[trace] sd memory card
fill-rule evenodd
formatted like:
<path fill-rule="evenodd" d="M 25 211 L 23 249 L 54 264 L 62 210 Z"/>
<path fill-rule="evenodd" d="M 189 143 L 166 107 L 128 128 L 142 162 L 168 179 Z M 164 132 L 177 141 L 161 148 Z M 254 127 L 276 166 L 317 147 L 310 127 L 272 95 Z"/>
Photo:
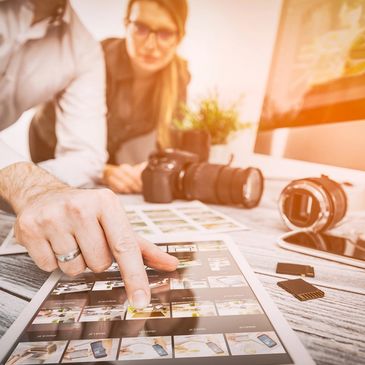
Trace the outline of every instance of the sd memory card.
<path fill-rule="evenodd" d="M 277 265 L 276 272 L 277 273 L 289 275 L 300 275 L 310 277 L 314 277 L 314 270 L 313 266 L 288 263 L 280 263 L 280 261 Z"/>
<path fill-rule="evenodd" d="M 302 279 L 293 279 L 295 280 L 290 280 L 278 282 L 277 285 L 290 293 L 294 296 L 301 301 L 303 301 L 320 298 L 324 297 L 324 292 L 320 290 L 314 286 L 308 283 Z"/>

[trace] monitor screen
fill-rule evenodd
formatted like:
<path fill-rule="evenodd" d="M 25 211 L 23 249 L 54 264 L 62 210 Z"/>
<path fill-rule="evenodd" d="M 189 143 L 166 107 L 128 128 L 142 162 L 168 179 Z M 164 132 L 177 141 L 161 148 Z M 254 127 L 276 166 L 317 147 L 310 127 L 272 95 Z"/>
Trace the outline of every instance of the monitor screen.
<path fill-rule="evenodd" d="M 255 152 L 343 167 L 365 170 L 365 164 L 361 158 L 365 150 L 363 140 L 365 133 L 365 0 L 284 0 L 279 25 L 267 87 L 260 120 L 255 148 Z"/>

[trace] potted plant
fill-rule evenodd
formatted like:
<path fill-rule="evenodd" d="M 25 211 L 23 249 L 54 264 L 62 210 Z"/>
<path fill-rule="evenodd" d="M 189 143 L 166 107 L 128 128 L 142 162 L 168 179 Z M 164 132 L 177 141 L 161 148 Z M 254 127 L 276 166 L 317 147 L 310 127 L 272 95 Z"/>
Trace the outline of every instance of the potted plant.
<path fill-rule="evenodd" d="M 208 161 L 211 145 L 211 138 L 210 134 L 206 129 L 198 127 L 196 123 L 196 114 L 184 103 L 180 108 L 179 118 L 175 118 L 173 121 L 171 131 L 170 129 L 171 143 L 172 147 L 183 150 L 195 153 L 200 157 L 200 161 Z"/>
<path fill-rule="evenodd" d="M 194 111 L 185 104 L 181 109 L 181 117 L 174 120 L 173 124 L 176 129 L 182 131 L 187 131 L 191 130 L 200 131 L 205 131 L 210 137 L 211 148 L 210 151 L 210 162 L 223 163 L 227 163 L 231 154 L 227 145 L 234 133 L 245 128 L 252 127 L 251 123 L 243 123 L 240 121 L 237 102 L 227 107 L 222 106 L 216 94 L 211 97 L 204 98 L 199 103 L 196 111 Z"/>

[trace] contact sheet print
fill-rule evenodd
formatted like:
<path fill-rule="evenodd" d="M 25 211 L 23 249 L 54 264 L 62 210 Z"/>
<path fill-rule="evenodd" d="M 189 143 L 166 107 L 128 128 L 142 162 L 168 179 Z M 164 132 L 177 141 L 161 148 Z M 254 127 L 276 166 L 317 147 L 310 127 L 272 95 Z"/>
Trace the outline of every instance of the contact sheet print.
<path fill-rule="evenodd" d="M 160 234 L 192 233 L 201 232 L 226 232 L 238 230 L 244 230 L 248 228 L 241 223 L 217 211 L 198 201 L 193 202 L 168 204 L 153 204 L 126 206 L 126 214 L 135 232 L 143 235 Z"/>
<path fill-rule="evenodd" d="M 136 233 L 147 237 L 158 234 L 195 233 L 225 232 L 248 229 L 245 225 L 217 211 L 198 201 L 191 202 L 164 204 L 147 204 L 129 205 L 125 206 L 126 215 L 133 229 Z M 17 243 L 12 229 L 5 240 L 0 245 L 0 255 L 19 253 L 27 252 L 25 247 Z"/>
<path fill-rule="evenodd" d="M 192 359 L 199 359 L 199 364 L 221 364 L 224 356 L 224 362 L 230 364 L 291 364 L 292 360 L 271 322 L 249 284 L 224 240 L 207 239 L 203 236 L 198 240 L 188 240 L 184 242 L 166 242 L 159 245 L 160 249 L 177 257 L 180 262 L 176 271 L 168 273 L 156 271 L 146 267 L 152 293 L 151 304 L 143 309 L 136 309 L 128 303 L 123 281 L 115 263 L 105 273 L 95 274 L 89 271 L 75 278 L 61 276 L 50 291 L 46 299 L 38 309 L 7 356 L 6 364 L 107 363 L 160 364 L 162 359 L 164 364 L 191 364 Z"/>

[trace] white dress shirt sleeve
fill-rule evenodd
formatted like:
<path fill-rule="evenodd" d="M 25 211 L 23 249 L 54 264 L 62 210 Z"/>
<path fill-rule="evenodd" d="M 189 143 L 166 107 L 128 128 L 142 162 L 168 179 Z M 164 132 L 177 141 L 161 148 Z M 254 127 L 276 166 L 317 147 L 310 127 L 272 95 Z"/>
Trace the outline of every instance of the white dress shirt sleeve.
<path fill-rule="evenodd" d="M 107 159 L 106 142 L 106 114 L 105 91 L 105 68 L 103 55 L 101 47 L 82 26 L 78 25 L 74 27 L 73 32 L 78 32 L 75 48 L 76 70 L 75 76 L 71 82 L 56 99 L 56 128 L 57 144 L 54 159 L 42 162 L 38 165 L 50 172 L 61 180 L 73 186 L 80 186 L 98 181 L 101 177 L 104 166 Z"/>
<path fill-rule="evenodd" d="M 8 166 L 17 162 L 28 161 L 25 157 L 21 155 L 11 148 L 0 138 L 0 169 L 4 168 Z"/>
<path fill-rule="evenodd" d="M 28 161 L 25 157 L 18 153 L 7 145 L 0 137 L 0 170 L 15 163 L 19 162 Z M 14 213 L 12 209 L 8 203 L 0 197 L 0 210 L 2 210 L 10 213 Z"/>

